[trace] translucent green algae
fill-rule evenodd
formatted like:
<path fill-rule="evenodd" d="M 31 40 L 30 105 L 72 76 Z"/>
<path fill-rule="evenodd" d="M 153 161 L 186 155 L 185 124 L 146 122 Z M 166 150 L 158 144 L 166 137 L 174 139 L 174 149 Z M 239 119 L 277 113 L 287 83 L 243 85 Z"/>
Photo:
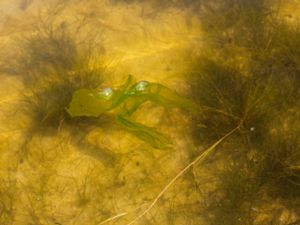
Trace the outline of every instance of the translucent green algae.
<path fill-rule="evenodd" d="M 179 95 L 163 85 L 146 81 L 135 82 L 132 76 L 129 76 L 126 84 L 116 89 L 106 88 L 102 90 L 90 89 L 81 89 L 74 92 L 69 108 L 66 109 L 72 118 L 81 116 L 92 117 L 97 117 L 105 113 L 112 113 L 116 116 L 116 121 L 126 129 L 140 139 L 148 143 L 153 147 L 162 149 L 169 148 L 172 142 L 167 136 L 158 132 L 154 129 L 138 123 L 126 119 L 138 109 L 140 105 L 147 101 L 150 101 L 158 104 L 164 107 L 177 107 L 197 112 L 198 106 L 191 101 Z"/>

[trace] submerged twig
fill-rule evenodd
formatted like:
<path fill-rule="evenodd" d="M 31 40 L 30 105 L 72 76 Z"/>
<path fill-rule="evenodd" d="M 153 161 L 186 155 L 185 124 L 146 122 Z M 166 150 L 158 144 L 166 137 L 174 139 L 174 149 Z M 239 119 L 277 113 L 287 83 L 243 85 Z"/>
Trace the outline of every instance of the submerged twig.
<path fill-rule="evenodd" d="M 239 129 L 242 124 L 243 121 L 241 121 L 238 126 L 229 132 L 221 138 L 208 148 L 201 154 L 195 159 L 185 167 L 168 183 L 157 196 L 147 208 L 138 216 L 133 220 L 127 224 L 125 225 L 131 225 L 133 224 L 146 215 L 155 205 L 161 198 L 165 193 L 173 184 L 177 179 L 181 177 L 184 173 L 194 165 L 204 159 L 221 143 L 227 138 L 231 135 L 237 130 Z"/>
<path fill-rule="evenodd" d="M 155 205 L 161 198 L 165 193 L 175 182 L 177 180 L 189 169 L 194 165 L 202 160 L 207 156 L 221 143 L 236 131 L 240 128 L 243 122 L 243 120 L 241 120 L 237 127 L 236 127 L 222 137 L 208 148 L 201 154 L 195 159 L 181 170 L 180 171 L 161 191 L 146 209 L 138 216 L 126 225 L 132 225 L 146 215 Z M 121 213 L 119 214 L 111 217 L 105 220 L 98 225 L 101 225 L 107 223 L 124 216 L 128 214 L 129 213 Z"/>
<path fill-rule="evenodd" d="M 119 214 L 109 218 L 101 222 L 99 225 L 101 225 L 114 220 L 124 216 L 128 214 L 127 212 L 124 212 Z"/>

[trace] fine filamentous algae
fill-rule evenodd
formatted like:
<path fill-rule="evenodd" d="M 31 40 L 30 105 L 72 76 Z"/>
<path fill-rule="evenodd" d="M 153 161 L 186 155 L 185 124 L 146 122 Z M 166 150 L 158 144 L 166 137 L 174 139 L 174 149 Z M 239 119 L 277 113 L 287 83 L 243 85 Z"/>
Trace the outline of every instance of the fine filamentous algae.
<path fill-rule="evenodd" d="M 0 132 L 0 225 L 11 225 L 207 225 L 300 225 L 300 75 L 300 2 L 296 0 L 162 0 L 50 0 L 1 0 L 0 5 Z"/>

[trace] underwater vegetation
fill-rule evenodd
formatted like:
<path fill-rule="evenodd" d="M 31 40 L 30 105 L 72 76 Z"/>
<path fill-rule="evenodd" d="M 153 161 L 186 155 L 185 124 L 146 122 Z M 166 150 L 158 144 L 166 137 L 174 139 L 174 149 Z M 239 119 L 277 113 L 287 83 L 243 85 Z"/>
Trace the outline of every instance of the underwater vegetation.
<path fill-rule="evenodd" d="M 22 51 L 16 61 L 16 65 L 5 68 L 7 72 L 21 79 L 25 90 L 23 94 L 24 100 L 19 104 L 30 117 L 30 123 L 23 146 L 21 148 L 21 162 L 26 156 L 31 139 L 39 135 L 44 136 L 54 135 L 66 128 L 71 131 L 69 135 L 75 135 L 79 139 L 84 139 L 84 132 L 88 133 L 88 130 L 97 125 L 97 121 L 86 119 L 76 119 L 72 120 L 68 115 L 65 109 L 72 98 L 72 93 L 79 88 L 96 88 L 102 83 L 103 77 L 103 68 L 100 62 L 94 63 L 91 49 L 98 50 L 89 43 L 80 45 L 77 40 L 71 37 L 70 29 L 65 23 L 57 25 L 52 21 L 50 24 L 37 26 L 35 33 L 31 35 L 26 35 L 21 42 L 21 47 Z M 81 141 L 75 144 L 82 145 Z"/>
<path fill-rule="evenodd" d="M 207 180 L 214 184 L 214 187 L 207 191 L 210 197 L 206 201 L 206 207 L 201 207 L 201 215 L 205 216 L 208 224 L 299 224 L 299 170 L 293 165 L 299 165 L 299 125 L 297 121 L 299 116 L 299 74 L 298 70 L 300 55 L 298 50 L 298 38 L 294 38 L 300 34 L 298 23 L 292 24 L 279 17 L 274 9 L 278 7 L 278 2 L 273 1 L 232 1 L 211 1 L 203 3 L 203 23 L 209 47 L 194 61 L 190 76 L 194 99 L 201 104 L 211 107 L 222 113 L 213 113 L 200 115 L 195 117 L 194 136 L 196 142 L 200 144 L 211 143 L 219 137 L 233 128 L 242 120 L 241 126 L 212 157 L 205 167 L 208 167 L 211 175 Z M 200 175 L 195 177 L 199 184 L 204 182 Z M 198 171 L 205 170 L 198 165 Z"/>
<path fill-rule="evenodd" d="M 13 180 L 14 194 L 19 193 L 18 198 L 0 199 L 3 224 L 100 224 L 108 218 L 119 213 L 120 209 L 136 214 L 156 191 L 152 193 L 151 188 L 156 190 L 162 186 L 157 180 L 165 177 L 164 173 L 159 170 L 160 166 L 174 163 L 166 159 L 174 155 L 175 151 L 159 151 L 151 147 L 161 148 L 162 144 L 157 142 L 157 140 L 169 145 L 170 139 L 160 134 L 170 128 L 161 129 L 161 115 L 167 113 L 180 116 L 182 112 L 171 108 L 178 107 L 191 110 L 194 106 L 190 101 L 160 83 L 149 81 L 139 83 L 131 79 L 123 88 L 116 83 L 110 87 L 117 87 L 121 98 L 116 100 L 126 100 L 121 109 L 121 114 L 114 113 L 105 113 L 96 117 L 82 116 L 75 116 L 76 107 L 72 108 L 72 103 L 78 103 L 78 99 L 72 100 L 72 95 L 84 90 L 101 90 L 113 76 L 106 71 L 107 62 L 102 61 L 105 51 L 101 44 L 101 28 L 94 29 L 92 33 L 86 32 L 85 25 L 64 21 L 68 11 L 60 5 L 50 11 L 50 15 L 41 13 L 28 31 L 18 34 L 13 41 L 15 51 L 8 52 L 12 55 L 2 56 L 0 65 L 1 75 L 18 82 L 18 97 L 7 109 L 13 108 L 5 119 L 10 126 L 18 128 L 18 136 L 7 136 L 9 144 L 1 149 L 1 161 L 12 161 L 12 166 L 5 165 L 2 172 Z M 128 99 L 124 91 L 138 91 L 147 88 L 143 94 L 137 94 Z M 150 126 L 159 125 L 157 130 L 140 124 L 144 120 L 154 121 Z M 133 112 L 137 109 L 142 112 L 149 111 L 150 119 Z M 116 123 L 122 124 L 132 135 L 127 135 Z M 130 115 L 139 122 L 133 123 L 124 117 Z M 4 189 L 5 195 L 10 196 L 8 189 Z M 173 139 L 173 130 L 167 134 Z M 174 118 L 164 118 L 165 123 Z M 135 140 L 134 135 L 145 141 Z M 95 105 L 100 110 L 104 105 Z M 121 77 L 128 74 L 116 74 Z M 156 104 L 148 104 L 149 100 Z"/>
<path fill-rule="evenodd" d="M 11 79 L 17 87 L 9 92 L 1 91 L 5 98 L 14 91 L 18 98 L 14 102 L 1 101 L 0 170 L 0 224 L 99 225 L 105 224 L 220 225 L 300 225 L 300 102 L 300 29 L 298 20 L 284 11 L 286 5 L 297 1 L 257 0 L 196 0 L 170 1 L 116 0 L 100 1 L 88 0 L 83 3 L 79 1 L 59 1 L 48 9 L 45 5 L 37 14 L 30 14 L 34 9 L 36 1 L 21 1 L 24 21 L 31 25 L 4 35 L 0 27 L 2 45 L 13 43 L 8 51 L 0 54 L 0 75 L 4 82 Z M 164 15 L 174 16 L 174 27 L 164 28 L 166 21 L 158 22 Z M 129 41 L 130 37 L 147 37 L 144 43 L 135 39 Z M 178 18 L 183 20 L 186 27 L 182 28 Z M 130 35 L 137 30 L 144 34 Z M 169 34 L 171 44 L 165 43 Z M 200 26 L 193 31 L 195 24 Z"/>
<path fill-rule="evenodd" d="M 106 88 L 102 90 L 88 89 L 80 89 L 75 91 L 69 106 L 66 110 L 72 118 L 81 116 L 92 117 L 97 117 L 105 113 L 109 113 L 110 112 L 116 114 L 116 121 L 126 129 L 140 139 L 151 145 L 153 147 L 162 149 L 169 148 L 172 143 L 168 137 L 156 131 L 152 128 L 129 120 L 126 118 L 132 115 L 139 107 L 139 106 L 148 101 L 156 103 L 165 107 L 176 107 L 186 109 L 195 112 L 197 112 L 198 107 L 193 102 L 178 95 L 177 93 L 162 85 L 157 83 L 151 83 L 147 81 L 142 81 L 136 82 L 130 74 L 125 84 L 116 89 Z"/>

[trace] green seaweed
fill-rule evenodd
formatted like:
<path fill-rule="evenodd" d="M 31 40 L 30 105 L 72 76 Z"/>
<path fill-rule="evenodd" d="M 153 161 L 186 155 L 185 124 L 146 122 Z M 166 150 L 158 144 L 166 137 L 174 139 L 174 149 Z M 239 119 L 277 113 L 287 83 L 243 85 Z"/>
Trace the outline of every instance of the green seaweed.
<path fill-rule="evenodd" d="M 102 90 L 92 89 L 80 89 L 74 92 L 72 100 L 67 110 L 71 117 L 97 117 L 106 113 L 111 113 L 116 115 L 116 121 L 128 131 L 140 139 L 146 142 L 155 148 L 165 149 L 170 147 L 171 141 L 168 137 L 158 132 L 154 129 L 138 123 L 130 121 L 124 117 L 130 116 L 138 109 L 140 105 L 147 101 L 153 102 L 165 107 L 176 107 L 185 109 L 193 112 L 197 112 L 199 107 L 191 101 L 179 95 L 163 85 L 146 81 L 135 82 L 131 74 L 124 85 L 119 88 L 114 89 L 110 88 L 106 88 Z"/>

